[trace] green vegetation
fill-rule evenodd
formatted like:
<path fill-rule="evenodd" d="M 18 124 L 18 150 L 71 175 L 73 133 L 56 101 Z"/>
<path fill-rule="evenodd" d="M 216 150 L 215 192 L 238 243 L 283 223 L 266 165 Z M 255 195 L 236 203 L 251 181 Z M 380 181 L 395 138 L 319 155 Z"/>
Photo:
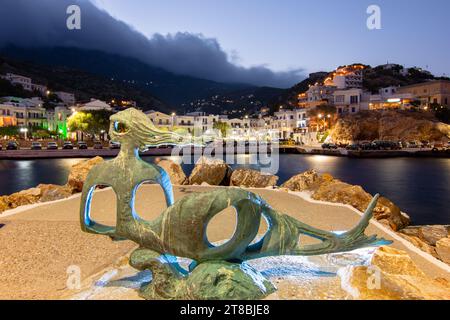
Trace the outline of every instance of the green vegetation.
<path fill-rule="evenodd" d="M 17 126 L 8 126 L 6 127 L 0 127 L 0 137 L 6 136 L 9 137 L 14 137 L 19 136 L 19 127 Z"/>
<path fill-rule="evenodd" d="M 219 121 L 215 123 L 214 122 L 213 128 L 217 130 L 220 130 L 221 133 L 223 138 L 225 138 L 227 137 L 227 133 L 231 128 L 229 124 L 224 122 Z"/>
<path fill-rule="evenodd" d="M 434 103 L 430 105 L 431 112 L 432 111 L 437 119 L 442 122 L 448 124 L 450 124 L 450 110 L 449 108 L 436 103 Z"/>
<path fill-rule="evenodd" d="M 109 127 L 109 118 L 112 114 L 111 112 L 103 110 L 93 111 L 85 112 L 81 111 L 75 113 L 69 118 L 67 123 L 69 130 L 73 132 L 80 131 L 92 136 L 100 134 L 102 130 L 108 131 Z"/>
<path fill-rule="evenodd" d="M 328 129 L 327 131 L 321 132 L 317 132 L 317 136 L 316 137 L 317 141 L 319 141 L 319 143 L 324 143 L 325 141 L 328 137 L 330 133 L 330 132 Z"/>

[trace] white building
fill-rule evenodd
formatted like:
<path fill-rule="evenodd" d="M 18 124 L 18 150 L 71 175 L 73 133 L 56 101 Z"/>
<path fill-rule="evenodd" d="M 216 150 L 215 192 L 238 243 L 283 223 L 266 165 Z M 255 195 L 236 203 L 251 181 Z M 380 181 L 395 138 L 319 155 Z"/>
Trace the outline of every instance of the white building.
<path fill-rule="evenodd" d="M 22 86 L 24 90 L 31 91 L 37 91 L 44 95 L 47 91 L 47 87 L 46 86 L 32 83 L 32 79 L 28 77 L 23 76 L 11 73 L 7 73 L 6 75 L 2 76 L 1 77 L 6 80 L 8 80 L 11 84 L 16 85 L 20 85 Z"/>
<path fill-rule="evenodd" d="M 334 92 L 334 104 L 336 107 L 338 115 L 347 114 L 353 114 L 363 110 L 369 110 L 370 93 L 365 92 L 361 89 L 348 89 L 346 90 L 338 90 Z"/>
<path fill-rule="evenodd" d="M 273 134 L 272 138 L 285 139 L 294 139 L 298 142 L 302 142 L 301 136 L 308 133 L 309 120 L 306 109 L 296 109 L 294 110 L 283 110 L 275 113 L 269 126 Z"/>
<path fill-rule="evenodd" d="M 392 109 L 407 109 L 412 107 L 411 103 L 414 98 L 411 93 L 398 93 L 397 90 L 401 87 L 391 86 L 392 87 L 381 88 L 378 94 L 374 94 L 370 95 L 369 106 L 369 110 Z"/>
<path fill-rule="evenodd" d="M 97 111 L 101 110 L 112 111 L 112 107 L 110 105 L 103 101 L 95 99 L 91 99 L 91 101 L 80 106 L 76 107 L 77 111 Z"/>
<path fill-rule="evenodd" d="M 14 105 L 10 104 L 0 104 L 0 117 L 11 118 L 12 120 L 12 125 L 16 125 L 20 127 L 26 127 L 30 128 L 35 127 L 45 127 L 47 122 L 46 114 L 46 110 L 42 107 L 36 106 Z"/>
<path fill-rule="evenodd" d="M 72 93 L 64 92 L 62 91 L 58 91 L 53 93 L 65 104 L 69 106 L 71 106 L 75 105 L 76 101 L 75 99 L 75 95 Z"/>
<path fill-rule="evenodd" d="M 325 79 L 324 84 L 327 85 L 331 85 L 337 87 L 338 89 L 357 88 L 363 88 L 363 71 L 366 67 L 362 65 L 351 65 L 349 66 L 345 66 L 337 69 L 332 75 L 332 76 Z"/>

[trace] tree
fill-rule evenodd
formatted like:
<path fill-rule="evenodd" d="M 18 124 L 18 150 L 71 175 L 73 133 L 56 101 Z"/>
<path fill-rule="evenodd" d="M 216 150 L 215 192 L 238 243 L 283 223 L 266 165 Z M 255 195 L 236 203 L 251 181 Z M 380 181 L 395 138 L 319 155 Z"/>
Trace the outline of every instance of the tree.
<path fill-rule="evenodd" d="M 102 130 L 107 131 L 109 128 L 109 118 L 112 113 L 108 111 L 104 110 L 100 110 L 96 111 L 82 111 L 74 113 L 68 120 L 67 124 L 70 131 L 74 132 L 79 131 L 83 132 L 92 136 L 101 133 Z"/>
<path fill-rule="evenodd" d="M 440 121 L 444 123 L 449 124 L 450 122 L 450 110 L 448 107 L 440 105 L 441 104 L 436 103 L 432 103 L 430 106 L 430 108 L 433 112 L 436 118 Z"/>
<path fill-rule="evenodd" d="M 0 137 L 6 136 L 8 137 L 12 137 L 19 136 L 19 127 L 17 126 L 7 126 L 5 127 L 0 127 Z"/>
<path fill-rule="evenodd" d="M 229 124 L 225 122 L 218 121 L 214 123 L 213 128 L 217 130 L 220 130 L 221 133 L 223 138 L 225 138 L 227 135 L 228 130 L 232 129 L 231 128 Z"/>

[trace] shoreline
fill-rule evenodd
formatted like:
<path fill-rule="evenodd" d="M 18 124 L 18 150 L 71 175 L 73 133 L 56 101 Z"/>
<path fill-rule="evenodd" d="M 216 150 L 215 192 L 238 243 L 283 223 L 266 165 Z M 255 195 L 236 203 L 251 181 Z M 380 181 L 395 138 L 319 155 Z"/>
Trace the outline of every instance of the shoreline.
<path fill-rule="evenodd" d="M 297 147 L 278 147 L 278 154 L 319 155 L 337 157 L 342 157 L 362 159 L 401 158 L 450 158 L 450 150 L 444 151 L 418 150 L 398 151 L 350 151 L 342 149 L 338 150 L 328 150 L 311 147 L 307 148 Z M 45 159 L 85 158 L 91 158 L 96 156 L 107 157 L 116 157 L 119 151 L 118 149 L 93 149 L 81 150 L 77 149 L 69 150 L 38 150 L 22 149 L 20 150 L 0 150 L 0 160 L 22 160 Z M 183 155 L 183 149 L 179 150 L 168 148 L 153 148 L 139 154 L 142 156 L 172 156 L 173 152 L 181 156 Z M 247 147 L 244 151 L 237 148 L 222 150 L 223 154 L 235 153 L 235 155 L 256 154 L 260 154 Z M 207 154 L 215 155 L 215 152 L 208 150 Z M 206 151 L 204 148 L 202 154 Z"/>

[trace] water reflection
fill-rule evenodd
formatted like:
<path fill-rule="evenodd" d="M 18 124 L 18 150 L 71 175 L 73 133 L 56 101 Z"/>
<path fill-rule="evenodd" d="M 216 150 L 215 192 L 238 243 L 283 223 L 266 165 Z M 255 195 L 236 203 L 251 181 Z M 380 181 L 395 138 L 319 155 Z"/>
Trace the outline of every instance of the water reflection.
<path fill-rule="evenodd" d="M 450 190 L 450 159 L 425 159 L 403 158 L 381 159 L 355 159 L 343 157 L 332 157 L 316 155 L 291 155 L 281 154 L 279 158 L 279 170 L 277 174 L 280 178 L 278 183 L 283 183 L 292 176 L 310 169 L 314 169 L 321 173 L 329 173 L 341 180 L 353 184 L 361 185 L 370 193 L 380 193 L 399 205 L 401 209 L 411 215 L 415 224 L 450 224 L 450 209 L 448 205 Z M 65 184 L 71 166 L 84 159 L 41 159 L 18 161 L 4 160 L 0 161 L 0 194 L 8 194 L 32 187 L 42 183 Z M 233 168 L 242 167 L 256 169 L 260 167 L 255 161 L 258 155 L 237 155 L 234 160 Z M 194 164 L 181 164 L 187 175 L 192 171 Z M 182 157 L 159 157 L 169 159 L 178 163 L 182 161 Z M 145 161 L 152 162 L 158 157 L 143 157 Z"/>

